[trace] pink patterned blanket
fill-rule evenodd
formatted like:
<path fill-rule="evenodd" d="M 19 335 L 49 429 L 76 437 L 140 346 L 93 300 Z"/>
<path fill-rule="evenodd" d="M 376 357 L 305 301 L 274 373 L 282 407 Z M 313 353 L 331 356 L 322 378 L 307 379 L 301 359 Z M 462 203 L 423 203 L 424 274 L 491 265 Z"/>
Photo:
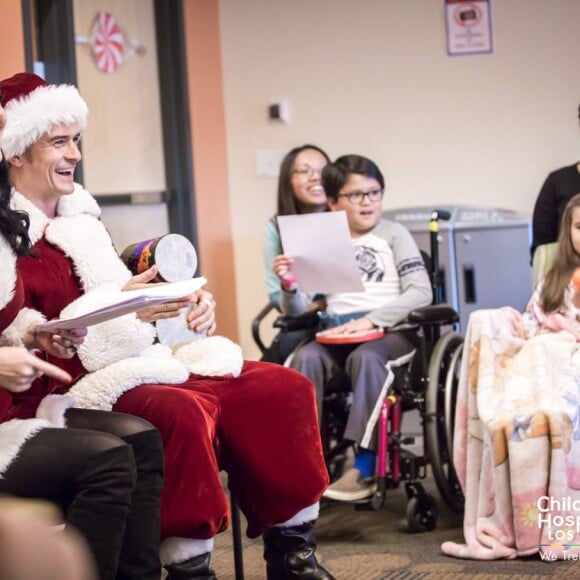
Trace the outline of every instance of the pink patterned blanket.
<path fill-rule="evenodd" d="M 578 559 L 580 552 L 580 344 L 568 331 L 546 332 L 527 338 L 513 332 L 505 309 L 479 311 L 472 314 L 468 325 L 459 385 L 455 431 L 454 462 L 465 496 L 464 535 L 466 544 L 447 542 L 442 545 L 443 553 L 460 558 L 487 559 L 514 558 L 539 552 L 543 560 Z"/>

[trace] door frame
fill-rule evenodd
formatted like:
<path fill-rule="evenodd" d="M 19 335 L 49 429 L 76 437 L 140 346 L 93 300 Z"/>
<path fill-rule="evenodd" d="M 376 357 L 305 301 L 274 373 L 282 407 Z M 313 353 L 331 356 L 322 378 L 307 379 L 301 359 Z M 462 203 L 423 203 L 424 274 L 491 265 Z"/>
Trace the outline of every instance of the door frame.
<path fill-rule="evenodd" d="M 170 232 L 184 234 L 197 248 L 198 244 L 198 232 L 196 220 L 195 187 L 193 168 L 193 150 L 190 132 L 190 116 L 182 0 L 153 0 L 155 21 L 158 67 L 166 188 L 163 200 L 167 205 Z M 22 0 L 26 69 L 33 73 L 35 55 L 39 55 L 44 63 L 45 77 L 48 82 L 57 84 L 64 83 L 77 85 L 73 7 L 73 0 Z M 99 197 L 99 204 L 118 203 L 132 203 L 131 195 L 121 196 Z M 76 180 L 83 184 L 82 163 L 77 168 Z"/>

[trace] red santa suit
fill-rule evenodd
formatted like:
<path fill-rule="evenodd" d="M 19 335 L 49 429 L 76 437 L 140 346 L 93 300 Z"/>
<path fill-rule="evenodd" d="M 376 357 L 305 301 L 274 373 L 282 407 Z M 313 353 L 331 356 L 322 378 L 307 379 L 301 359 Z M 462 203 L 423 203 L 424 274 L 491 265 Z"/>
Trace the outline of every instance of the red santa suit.
<path fill-rule="evenodd" d="M 228 482 L 248 520 L 248 535 L 255 538 L 265 527 L 286 521 L 301 510 L 317 502 L 328 482 L 322 453 L 312 384 L 300 374 L 280 366 L 242 360 L 240 348 L 224 337 L 211 337 L 181 347 L 175 352 L 162 345 L 154 344 L 155 332 L 153 325 L 140 322 L 133 313 L 89 328 L 87 337 L 73 360 L 46 358 L 74 376 L 73 388 L 43 376 L 27 392 L 13 396 L 12 417 L 26 418 L 36 416 L 39 405 L 42 416 L 51 416 L 67 403 L 84 408 L 112 410 L 138 415 L 154 424 L 160 430 L 165 447 L 166 477 L 162 500 L 162 537 L 209 538 L 226 528 L 228 510 L 219 475 L 221 468 L 229 472 Z M 78 184 L 73 194 L 60 198 L 56 217 L 51 219 L 18 192 L 12 192 L 12 208 L 26 211 L 30 217 L 30 236 L 34 247 L 32 255 L 16 260 L 24 288 L 25 307 L 6 331 L 15 345 L 30 323 L 74 314 L 88 302 L 95 306 L 112 289 L 118 291 L 132 276 L 118 257 L 100 218 L 100 211 L 94 198 Z M 64 399 L 52 396 L 68 393 Z"/>
<path fill-rule="evenodd" d="M 26 420 L 16 419 L 12 403 L 12 394 L 0 386 L 0 477 L 4 473 L 12 461 L 17 455 L 23 443 L 44 427 L 53 427 L 48 420 L 35 418 Z M 0 268 L 2 272 L 0 279 L 0 346 L 10 346 L 10 341 L 4 334 L 5 329 L 11 325 L 24 303 L 24 296 L 22 286 L 16 275 L 16 258 L 7 241 L 0 234 Z"/>

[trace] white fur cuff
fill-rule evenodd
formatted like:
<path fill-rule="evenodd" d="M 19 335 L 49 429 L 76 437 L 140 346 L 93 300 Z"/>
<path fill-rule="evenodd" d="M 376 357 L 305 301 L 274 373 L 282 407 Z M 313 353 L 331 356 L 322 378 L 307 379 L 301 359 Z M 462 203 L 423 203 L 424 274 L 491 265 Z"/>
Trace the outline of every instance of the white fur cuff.
<path fill-rule="evenodd" d="M 88 374 L 81 378 L 70 390 L 68 394 L 72 395 L 80 408 L 110 411 L 115 402 L 127 391 L 142 384 L 179 384 L 185 382 L 188 377 L 187 369 L 179 362 L 172 358 L 152 357 L 151 358 L 143 356 L 125 359 L 109 365 L 103 369 Z"/>
<path fill-rule="evenodd" d="M 21 420 L 19 419 L 13 419 L 0 425 L 0 477 L 15 458 L 24 442 L 36 434 L 41 428 L 52 427 L 47 421 L 36 419 Z"/>
<path fill-rule="evenodd" d="M 43 398 L 36 412 L 36 417 L 40 419 L 44 419 L 50 422 L 52 426 L 62 428 L 66 427 L 65 413 L 67 409 L 76 406 L 74 398 L 69 395 L 48 395 Z"/>
<path fill-rule="evenodd" d="M 38 311 L 28 308 L 23 308 L 19 313 L 14 320 L 4 331 L 0 337 L 0 346 L 23 346 L 23 336 L 30 327 L 46 322 L 46 318 Z"/>
<path fill-rule="evenodd" d="M 307 523 L 312 522 L 318 519 L 319 513 L 319 502 L 315 502 L 317 503 L 311 505 L 304 508 L 298 512 L 291 518 L 285 522 L 276 525 L 275 527 L 289 527 L 298 526 Z"/>
<path fill-rule="evenodd" d="M 163 566 L 182 562 L 195 557 L 212 551 L 214 546 L 214 538 L 202 540 L 174 537 L 169 537 L 162 542 L 160 548 L 160 559 Z"/>
<path fill-rule="evenodd" d="M 243 364 L 243 356 L 240 346 L 225 337 L 219 336 L 212 336 L 195 341 L 179 347 L 175 353 L 175 357 L 180 361 L 193 373 L 202 376 L 228 376 L 239 377 Z"/>

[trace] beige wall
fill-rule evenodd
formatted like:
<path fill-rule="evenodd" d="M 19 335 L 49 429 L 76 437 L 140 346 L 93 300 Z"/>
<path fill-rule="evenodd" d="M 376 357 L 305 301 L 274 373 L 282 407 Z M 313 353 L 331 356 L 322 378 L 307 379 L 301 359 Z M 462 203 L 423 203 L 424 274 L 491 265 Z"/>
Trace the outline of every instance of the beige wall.
<path fill-rule="evenodd" d="M 333 156 L 353 151 L 373 157 L 384 169 L 389 187 L 384 207 L 449 203 L 495 206 L 530 211 L 540 185 L 548 170 L 578 159 L 579 132 L 575 117 L 580 94 L 578 26 L 580 22 L 580 3 L 576 0 L 495 0 L 492 4 L 494 51 L 491 55 L 447 57 L 442 0 L 358 0 L 185 0 L 185 16 L 197 203 L 200 234 L 200 253 L 211 287 L 219 301 L 220 331 L 235 339 L 238 330 L 247 357 L 257 354 L 250 337 L 250 320 L 266 300 L 261 261 L 262 227 L 275 208 L 275 178 L 256 178 L 255 157 L 257 150 L 286 150 L 307 140 L 319 144 Z M 0 24 L 0 79 L 25 67 L 19 0 L 3 0 Z M 288 125 L 270 125 L 266 119 L 267 104 L 282 97 L 290 100 L 291 120 Z"/>
<path fill-rule="evenodd" d="M 495 0 L 492 4 L 494 51 L 491 55 L 449 57 L 446 53 L 443 1 L 427 0 L 292 0 L 220 0 L 230 185 L 234 235 L 241 340 L 247 356 L 255 354 L 250 336 L 250 320 L 266 299 L 261 262 L 263 225 L 275 209 L 275 178 L 256 178 L 255 159 L 256 150 L 287 149 L 307 141 L 325 147 L 332 157 L 347 153 L 362 153 L 376 160 L 385 172 L 388 186 L 384 207 L 448 203 L 503 207 L 530 212 L 540 186 L 548 170 L 580 159 L 577 108 L 580 100 L 579 47 L 580 3 L 576 0 Z M 266 119 L 267 104 L 281 98 L 288 98 L 292 116 L 289 125 L 271 125 Z"/>

